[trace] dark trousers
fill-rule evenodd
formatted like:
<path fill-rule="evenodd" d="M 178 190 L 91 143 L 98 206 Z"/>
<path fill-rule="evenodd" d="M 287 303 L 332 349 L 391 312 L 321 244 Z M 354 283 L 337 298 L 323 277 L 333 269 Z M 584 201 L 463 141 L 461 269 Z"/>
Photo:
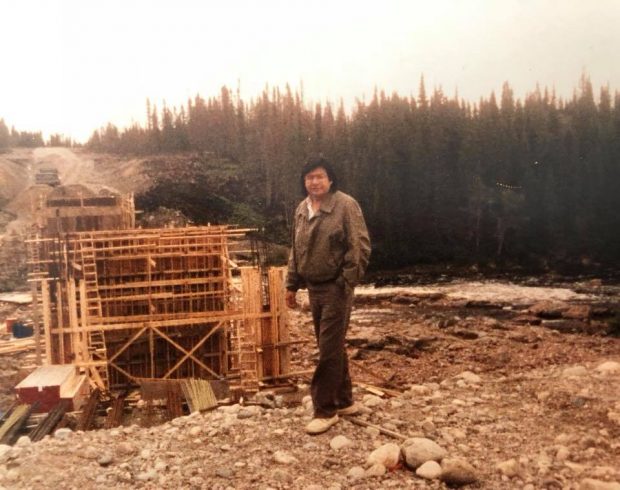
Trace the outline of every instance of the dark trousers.
<path fill-rule="evenodd" d="M 348 362 L 345 346 L 345 338 L 348 327 L 352 305 L 353 295 L 353 290 L 345 285 L 340 281 L 333 281 L 312 286 L 308 286 L 310 304 L 319 352 L 319 360 L 311 382 L 311 392 L 314 408 L 314 416 L 318 418 L 328 418 L 336 414 L 337 409 L 350 406 L 353 402 L 351 380 L 349 373 Z"/>

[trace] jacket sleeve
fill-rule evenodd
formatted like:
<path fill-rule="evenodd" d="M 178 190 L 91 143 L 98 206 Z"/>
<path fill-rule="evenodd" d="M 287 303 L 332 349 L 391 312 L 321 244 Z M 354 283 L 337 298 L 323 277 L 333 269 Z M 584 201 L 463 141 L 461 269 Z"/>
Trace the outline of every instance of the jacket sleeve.
<path fill-rule="evenodd" d="M 297 271 L 294 249 L 294 238 L 292 243 L 288 261 L 288 267 L 287 274 L 285 282 L 285 288 L 290 291 L 296 291 L 302 287 L 302 282 L 300 277 Z"/>
<path fill-rule="evenodd" d="M 370 239 L 363 215 L 358 203 L 352 200 L 346 207 L 344 218 L 344 224 L 347 242 L 347 250 L 344 256 L 343 270 L 342 275 L 349 286 L 355 287 L 362 278 L 365 272 L 369 261 L 371 250 Z"/>
<path fill-rule="evenodd" d="M 299 276 L 297 266 L 295 255 L 295 242 L 297 221 L 297 211 L 294 216 L 292 232 L 291 245 L 288 262 L 287 276 L 285 282 L 285 288 L 290 291 L 296 291 L 304 286 L 302 278 Z"/>

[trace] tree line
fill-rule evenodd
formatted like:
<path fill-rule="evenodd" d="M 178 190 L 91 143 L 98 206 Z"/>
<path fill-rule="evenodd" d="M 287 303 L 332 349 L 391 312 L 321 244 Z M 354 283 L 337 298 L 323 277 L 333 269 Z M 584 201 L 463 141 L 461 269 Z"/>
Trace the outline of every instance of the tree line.
<path fill-rule="evenodd" d="M 18 131 L 12 126 L 10 130 L 4 120 L 0 118 L 0 151 L 15 147 L 27 147 L 32 148 L 42 146 L 44 146 L 44 140 L 41 132 L 36 132 Z"/>
<path fill-rule="evenodd" d="M 620 179 L 620 94 L 602 86 L 596 94 L 587 75 L 582 76 L 572 98 L 563 100 L 549 90 L 537 87 L 522 100 L 517 100 L 509 84 L 505 82 L 498 99 L 494 93 L 473 103 L 445 95 L 439 87 L 428 94 L 422 78 L 416 97 L 375 91 L 370 101 L 358 101 L 349 114 L 341 103 L 308 104 L 301 90 L 266 88 L 258 98 L 246 101 L 225 86 L 218 95 L 204 100 L 199 94 L 182 107 L 157 107 L 147 101 L 147 123 L 120 130 L 112 124 L 94 132 L 87 145 L 91 150 L 125 155 L 193 151 L 235 163 L 254 189 L 252 204 L 265 216 L 286 223 L 300 197 L 298 174 L 301 165 L 309 156 L 321 154 L 333 163 L 341 176 L 342 189 L 356 196 L 364 210 L 374 243 L 373 262 L 382 267 L 435 261 L 498 262 L 544 266 L 548 263 L 588 261 L 617 262 L 620 257 L 620 193 L 616 188 Z M 249 202 L 249 196 L 227 196 L 232 199 Z"/>

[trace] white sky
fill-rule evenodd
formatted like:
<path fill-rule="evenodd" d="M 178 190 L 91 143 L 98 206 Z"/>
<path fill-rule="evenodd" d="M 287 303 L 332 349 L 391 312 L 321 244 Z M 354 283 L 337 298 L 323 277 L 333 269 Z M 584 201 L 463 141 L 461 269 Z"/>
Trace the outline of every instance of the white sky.
<path fill-rule="evenodd" d="M 460 96 L 473 102 L 495 90 L 499 95 L 503 81 L 509 81 L 519 99 L 539 85 L 555 88 L 558 95 L 570 98 L 583 70 L 589 74 L 596 89 L 608 83 L 612 90 L 620 90 L 620 0 L 328 0 L 216 0 L 0 0 L 0 117 L 20 130 L 64 133 L 84 142 L 95 129 L 111 122 L 122 127 L 134 121 L 144 123 L 146 97 L 160 107 L 164 98 L 170 106 L 178 106 L 197 93 L 205 97 L 217 95 L 222 84 L 235 90 L 239 79 L 243 99 L 255 98 L 266 85 L 298 88 L 302 80 L 307 102 L 344 101 L 349 107 L 356 98 L 369 100 L 375 87 L 404 95 L 417 95 L 420 76 L 425 75 L 427 91 L 439 85 L 450 98 L 457 88 Z"/>

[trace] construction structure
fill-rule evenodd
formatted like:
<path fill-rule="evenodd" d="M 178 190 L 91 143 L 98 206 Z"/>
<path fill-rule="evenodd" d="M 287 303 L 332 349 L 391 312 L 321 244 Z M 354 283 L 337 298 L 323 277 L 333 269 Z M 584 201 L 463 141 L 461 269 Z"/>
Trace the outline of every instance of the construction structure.
<path fill-rule="evenodd" d="M 86 187 L 81 185 L 69 185 L 57 187 L 45 195 L 41 195 L 33 205 L 37 230 L 42 236 L 52 237 L 61 235 L 68 232 L 102 230 L 115 230 L 130 229 L 135 227 L 135 212 L 133 195 L 123 196 L 104 190 L 97 194 Z"/>
<path fill-rule="evenodd" d="M 73 365 L 87 375 L 92 386 L 104 391 L 136 386 L 147 380 L 202 379 L 225 381 L 233 389 L 243 393 L 257 392 L 262 386 L 284 384 L 290 376 L 290 344 L 283 295 L 283 267 L 265 271 L 254 265 L 238 266 L 241 257 L 248 255 L 243 239 L 248 230 L 228 226 L 146 229 L 136 229 L 133 219 L 133 198 L 68 196 L 48 196 L 46 205 L 41 208 L 36 231 L 28 241 L 30 279 L 41 299 L 46 363 L 52 365 Z"/>

